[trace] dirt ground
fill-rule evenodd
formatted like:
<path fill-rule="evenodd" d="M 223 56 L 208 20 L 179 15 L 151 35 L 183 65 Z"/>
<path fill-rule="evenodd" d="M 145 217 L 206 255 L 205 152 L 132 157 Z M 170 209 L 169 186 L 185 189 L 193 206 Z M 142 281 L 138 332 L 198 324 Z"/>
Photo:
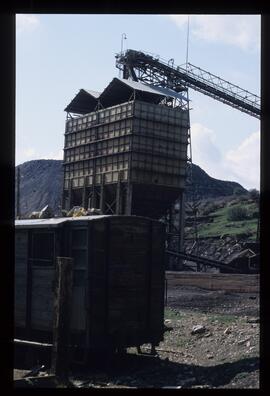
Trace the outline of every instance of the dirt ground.
<path fill-rule="evenodd" d="M 126 355 L 113 358 L 106 370 L 73 374 L 70 379 L 75 387 L 135 388 L 259 388 L 259 294 L 241 293 L 232 293 L 217 291 L 209 291 L 194 287 L 174 287 L 168 290 L 167 305 L 165 309 L 165 329 L 164 340 L 158 347 L 156 356 L 150 356 L 150 345 L 145 345 L 141 348 L 145 354 L 139 355 L 135 348 L 130 348 Z M 197 333 L 193 326 L 201 326 Z M 194 335 L 191 330 L 195 330 Z"/>
<path fill-rule="evenodd" d="M 150 354 L 150 345 L 143 345 L 142 350 L 143 354 L 138 354 L 136 348 L 129 348 L 126 354 L 116 356 L 103 360 L 100 367 L 83 369 L 79 367 L 73 368 L 69 379 L 72 386 L 83 388 L 225 388 L 259 388 L 259 295 L 248 293 L 232 293 L 217 291 L 209 291 L 196 287 L 179 286 L 169 288 L 164 323 L 165 327 L 164 340 L 158 345 L 155 357 Z"/>

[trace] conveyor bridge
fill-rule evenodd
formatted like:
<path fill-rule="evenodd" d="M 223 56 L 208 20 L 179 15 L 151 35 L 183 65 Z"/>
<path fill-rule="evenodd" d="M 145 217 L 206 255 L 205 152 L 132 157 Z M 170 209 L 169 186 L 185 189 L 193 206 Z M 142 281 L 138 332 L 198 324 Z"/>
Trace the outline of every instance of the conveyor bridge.
<path fill-rule="evenodd" d="M 189 63 L 185 63 L 185 67 L 181 66 L 175 66 L 173 58 L 168 62 L 155 55 L 129 49 L 124 53 L 116 54 L 116 67 L 123 71 L 123 77 L 127 79 L 130 78 L 135 81 L 142 81 L 151 85 L 170 88 L 175 91 L 183 91 L 190 88 L 202 93 L 233 107 L 252 116 L 260 119 L 261 108 L 260 97 L 211 73 Z"/>

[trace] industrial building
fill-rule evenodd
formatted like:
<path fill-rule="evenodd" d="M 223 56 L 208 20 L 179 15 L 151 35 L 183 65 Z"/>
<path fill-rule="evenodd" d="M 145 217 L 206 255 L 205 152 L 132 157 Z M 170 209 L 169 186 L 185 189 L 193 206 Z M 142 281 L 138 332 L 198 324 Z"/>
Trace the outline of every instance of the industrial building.
<path fill-rule="evenodd" d="M 176 200 L 183 192 L 185 187 L 189 118 L 188 110 L 184 110 L 179 104 L 184 98 L 182 94 L 167 88 L 156 87 L 126 79 L 114 78 L 102 93 L 81 89 L 66 108 L 67 115 L 65 135 L 64 158 L 64 177 L 63 208 L 68 210 L 77 205 L 81 205 L 85 208 L 93 208 L 100 209 L 102 214 L 121 214 L 146 216 L 158 219 L 166 215 Z"/>

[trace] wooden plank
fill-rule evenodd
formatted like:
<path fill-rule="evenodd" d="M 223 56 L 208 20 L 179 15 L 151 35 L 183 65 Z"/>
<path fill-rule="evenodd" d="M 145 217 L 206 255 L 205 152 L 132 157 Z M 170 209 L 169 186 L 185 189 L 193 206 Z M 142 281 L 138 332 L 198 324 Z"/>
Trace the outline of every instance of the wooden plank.
<path fill-rule="evenodd" d="M 31 228 L 28 232 L 27 253 L 26 257 L 27 259 L 27 267 L 26 272 L 27 276 L 26 287 L 26 329 L 28 336 L 31 334 L 31 324 L 32 304 L 32 270 L 31 261 L 28 259 L 31 257 L 32 241 L 32 232 Z"/>
<path fill-rule="evenodd" d="M 70 318 L 73 278 L 73 259 L 71 258 L 57 257 L 56 276 L 55 294 L 54 305 L 53 335 L 52 360 L 52 372 L 58 377 L 66 379 L 68 376 L 70 357 L 70 351 L 68 347 L 69 343 L 69 335 L 71 316 Z"/>
<path fill-rule="evenodd" d="M 30 376 L 26 378 L 21 378 L 15 379 L 14 377 L 14 388 L 56 388 L 59 384 L 55 376 L 53 375 L 47 375 L 45 376 Z"/>
<path fill-rule="evenodd" d="M 89 342 L 91 346 L 106 343 L 109 339 L 125 344 L 138 342 L 142 343 L 149 339 L 149 332 L 146 328 L 148 319 L 155 339 L 160 338 L 160 333 L 163 333 L 163 314 L 157 313 L 157 309 L 162 311 L 161 301 L 163 301 L 164 265 L 162 258 L 164 247 L 159 248 L 159 236 L 160 228 L 156 227 L 155 237 L 151 238 L 149 231 L 149 219 L 112 217 L 110 221 L 110 232 L 106 235 L 104 221 L 94 222 L 94 230 L 90 245 L 93 249 L 90 254 L 91 260 L 89 267 L 89 285 L 91 289 L 89 295 L 91 311 L 89 322 L 91 327 Z M 149 269 L 149 261 L 153 260 L 152 276 L 147 276 L 147 267 Z M 147 295 L 149 295 L 148 300 L 151 304 L 151 315 L 147 315 Z M 149 248 L 150 239 L 152 244 Z M 111 239 L 108 241 L 108 234 Z"/>
<path fill-rule="evenodd" d="M 16 230 L 15 237 L 15 256 L 26 258 L 27 256 L 28 235 L 27 231 L 20 230 Z"/>
<path fill-rule="evenodd" d="M 15 321 L 15 325 L 20 327 L 24 327 L 26 322 L 26 285 L 27 281 L 26 272 L 26 262 L 25 264 L 25 268 L 23 268 L 23 267 L 19 269 L 15 267 L 15 282 L 14 295 L 14 299 L 15 305 L 14 303 L 15 315 L 14 313 Z"/>
<path fill-rule="evenodd" d="M 54 267 L 43 268 L 32 268 L 32 294 L 31 301 L 32 299 L 31 310 L 31 328 L 36 329 L 40 329 L 47 330 L 51 331 L 52 327 L 53 311 L 53 284 L 55 273 Z"/>
<path fill-rule="evenodd" d="M 71 322 L 70 326 L 71 330 L 86 330 L 86 318 L 85 301 L 86 297 L 85 292 L 85 286 L 81 286 L 75 287 L 74 285 L 72 294 L 71 311 Z"/>
<path fill-rule="evenodd" d="M 47 343 L 43 343 L 31 341 L 28 340 L 14 339 L 14 343 L 19 345 L 23 345 L 35 347 L 40 348 L 50 348 L 54 345 Z"/>
<path fill-rule="evenodd" d="M 15 237 L 15 274 L 14 297 L 14 312 L 15 326 L 22 327 L 26 327 L 26 310 L 27 288 L 27 265 L 28 243 L 28 235 L 27 231 L 20 230 L 16 230 Z"/>
<path fill-rule="evenodd" d="M 183 273 L 170 271 L 166 271 L 166 277 L 168 282 L 168 286 L 195 286 L 211 290 L 222 290 L 236 292 L 258 293 L 260 289 L 259 284 L 259 280 L 260 278 L 258 274 L 224 274 L 194 273 Z"/>

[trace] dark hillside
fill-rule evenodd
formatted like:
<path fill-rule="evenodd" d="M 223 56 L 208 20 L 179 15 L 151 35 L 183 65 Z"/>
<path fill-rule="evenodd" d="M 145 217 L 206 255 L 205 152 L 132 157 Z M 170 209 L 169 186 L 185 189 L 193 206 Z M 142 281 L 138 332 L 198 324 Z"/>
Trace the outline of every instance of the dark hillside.
<path fill-rule="evenodd" d="M 61 204 L 62 186 L 62 160 L 32 160 L 19 165 L 21 177 L 20 190 L 20 208 L 21 216 L 28 216 L 31 212 L 40 210 L 48 204 L 57 214 Z M 193 176 L 193 187 L 187 188 L 187 200 L 192 199 L 193 190 L 196 199 L 218 198 L 224 196 L 229 196 L 237 193 L 246 193 L 247 191 L 239 184 L 235 182 L 225 181 L 212 178 L 198 166 L 193 164 L 192 168 Z"/>
<path fill-rule="evenodd" d="M 61 204 L 62 186 L 62 160 L 32 160 L 19 165 L 20 171 L 20 211 L 22 216 L 27 216 L 33 211 L 38 211 L 48 204 L 54 211 L 56 213 Z"/>
<path fill-rule="evenodd" d="M 244 194 L 248 191 L 242 187 L 239 183 L 231 181 L 225 181 L 214 178 L 210 176 L 202 169 L 198 165 L 192 164 L 192 175 L 193 185 L 187 189 L 187 198 L 188 200 L 192 199 L 192 195 L 194 194 L 194 199 L 199 199 L 216 198 L 238 194 Z"/>

